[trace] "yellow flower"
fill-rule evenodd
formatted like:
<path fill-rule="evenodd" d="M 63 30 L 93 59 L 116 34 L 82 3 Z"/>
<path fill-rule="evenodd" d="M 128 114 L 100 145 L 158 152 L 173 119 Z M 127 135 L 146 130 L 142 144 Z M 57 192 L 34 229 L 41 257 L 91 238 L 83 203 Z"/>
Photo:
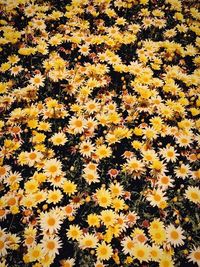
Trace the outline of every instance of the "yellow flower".
<path fill-rule="evenodd" d="M 62 187 L 64 192 L 70 196 L 70 195 L 74 194 L 77 190 L 77 186 L 74 182 L 67 180 L 63 183 L 63 186 Z"/>

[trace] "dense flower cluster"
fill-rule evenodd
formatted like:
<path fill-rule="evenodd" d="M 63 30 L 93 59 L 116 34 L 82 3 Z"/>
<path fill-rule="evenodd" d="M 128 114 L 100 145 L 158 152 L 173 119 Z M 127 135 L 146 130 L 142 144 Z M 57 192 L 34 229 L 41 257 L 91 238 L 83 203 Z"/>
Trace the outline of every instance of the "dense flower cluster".
<path fill-rule="evenodd" d="M 0 267 L 18 267 L 25 266 L 42 267 L 55 266 L 70 267 L 139 266 L 162 267 L 181 266 L 183 262 L 190 266 L 200 266 L 199 216 L 200 194 L 199 182 L 200 174 L 198 162 L 199 158 L 200 99 L 199 95 L 200 81 L 200 14 L 197 8 L 197 1 L 165 0 L 43 0 L 0 0 L 0 62 L 0 137 L 0 186 L 1 190 L 0 209 Z"/>

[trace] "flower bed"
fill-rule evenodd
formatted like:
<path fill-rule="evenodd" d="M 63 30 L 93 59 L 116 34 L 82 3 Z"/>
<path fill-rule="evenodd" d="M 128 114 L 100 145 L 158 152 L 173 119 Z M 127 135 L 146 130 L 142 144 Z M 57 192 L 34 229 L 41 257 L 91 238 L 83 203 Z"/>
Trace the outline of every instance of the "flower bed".
<path fill-rule="evenodd" d="M 75 0 L 69 1 L 43 0 L 0 0 L 0 54 L 0 117 L 0 186 L 1 190 L 0 211 L 0 266 L 19 267 L 40 267 L 57 266 L 66 267 L 141 266 L 145 267 L 200 266 L 199 220 L 200 189 L 199 152 L 200 105 L 199 88 L 200 84 L 199 25 L 200 15 L 196 1 L 159 0 Z"/>

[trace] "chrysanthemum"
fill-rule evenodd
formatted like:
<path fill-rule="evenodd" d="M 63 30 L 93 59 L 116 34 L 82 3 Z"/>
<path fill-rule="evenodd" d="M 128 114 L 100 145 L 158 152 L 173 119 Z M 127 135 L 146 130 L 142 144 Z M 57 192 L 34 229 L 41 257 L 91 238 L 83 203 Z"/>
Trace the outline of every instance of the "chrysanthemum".
<path fill-rule="evenodd" d="M 99 205 L 100 206 L 105 208 L 111 205 L 112 199 L 111 195 L 109 191 L 103 188 L 102 188 L 98 190 L 97 189 L 96 195 L 97 201 Z"/>
<path fill-rule="evenodd" d="M 168 198 L 164 196 L 165 193 L 160 189 L 156 189 L 158 190 L 155 190 L 150 193 L 149 194 L 147 197 L 147 199 L 153 207 L 155 206 L 159 206 L 161 202 L 168 200 L 166 199 Z"/>
<path fill-rule="evenodd" d="M 139 243 L 135 243 L 133 250 L 133 254 L 134 258 L 138 259 L 140 262 L 140 263 L 144 261 L 148 262 L 150 259 L 150 253 L 149 246 Z"/>
<path fill-rule="evenodd" d="M 159 267 L 173 267 L 175 266 L 172 258 L 169 254 L 168 256 L 165 252 L 165 254 L 161 255 L 161 258 L 159 262 Z"/>
<path fill-rule="evenodd" d="M 49 190 L 48 193 L 47 199 L 47 203 L 52 203 L 54 204 L 59 203 L 63 196 L 61 191 L 58 189 L 56 190 Z"/>
<path fill-rule="evenodd" d="M 50 138 L 52 139 L 50 139 L 53 144 L 53 145 L 57 146 L 62 145 L 64 145 L 67 141 L 66 135 L 64 133 L 60 132 L 61 133 L 54 133 L 54 135 Z"/>
<path fill-rule="evenodd" d="M 125 206 L 125 203 L 123 199 L 118 198 L 114 198 L 112 201 L 112 207 L 113 207 L 115 211 L 123 210 Z"/>
<path fill-rule="evenodd" d="M 3 236 L 1 237 L 0 238 L 0 256 L 2 257 L 6 255 L 7 253 L 7 249 L 9 249 L 9 244 L 7 240 L 6 242 L 6 238 L 7 237 Z"/>
<path fill-rule="evenodd" d="M 174 247 L 183 245 L 184 243 L 185 236 L 183 235 L 183 231 L 181 227 L 179 226 L 176 228 L 174 225 L 170 224 L 166 229 L 166 233 L 167 241 L 170 242 L 171 245 L 174 246 Z"/>
<path fill-rule="evenodd" d="M 44 86 L 44 82 L 45 78 L 40 74 L 36 74 L 35 76 L 30 79 L 30 83 L 35 86 L 37 87 Z"/>
<path fill-rule="evenodd" d="M 62 243 L 60 239 L 58 237 L 46 236 L 45 236 L 41 243 L 43 252 L 46 255 L 47 254 L 51 256 L 54 256 L 59 253 L 59 249 L 62 247 Z"/>
<path fill-rule="evenodd" d="M 116 182 L 118 183 L 114 183 L 110 184 L 110 187 L 111 195 L 114 197 L 122 196 L 123 194 L 123 187 L 124 186 L 120 185 L 120 183 Z"/>
<path fill-rule="evenodd" d="M 165 148 L 164 148 L 160 150 L 160 153 L 164 159 L 168 162 L 175 162 L 177 158 L 178 154 L 175 150 L 174 147 L 170 146 Z"/>
<path fill-rule="evenodd" d="M 89 44 L 83 44 L 85 45 L 81 45 L 79 49 L 79 51 L 82 55 L 87 56 L 88 55 L 90 51 Z"/>
<path fill-rule="evenodd" d="M 103 210 L 101 213 L 101 217 L 100 215 L 101 220 L 106 227 L 113 226 L 115 223 L 117 218 L 115 213 L 114 211 L 110 209 L 111 210 Z"/>
<path fill-rule="evenodd" d="M 99 159 L 106 158 L 106 157 L 110 157 L 112 152 L 111 148 L 106 146 L 107 145 L 100 145 L 95 151 L 95 153 Z"/>
<path fill-rule="evenodd" d="M 44 169 L 45 173 L 48 177 L 55 177 L 61 174 L 62 172 L 62 164 L 59 160 L 55 159 L 49 159 L 51 160 L 47 160 L 44 165 Z"/>
<path fill-rule="evenodd" d="M 122 250 L 125 255 L 130 254 L 128 255 L 133 255 L 133 250 L 135 243 L 135 241 L 129 237 L 125 237 L 121 242 L 122 248 Z"/>
<path fill-rule="evenodd" d="M 132 177 L 137 177 L 141 175 L 144 171 L 144 163 L 137 159 L 138 158 L 133 157 L 133 158 L 128 159 L 126 164 L 126 168 L 128 172 L 129 172 L 134 176 Z"/>
<path fill-rule="evenodd" d="M 36 260 L 39 261 L 41 257 L 42 258 L 43 257 L 42 248 L 41 244 L 37 244 L 36 246 L 31 247 L 28 251 L 28 255 L 30 259 L 31 262 L 36 261 Z"/>
<path fill-rule="evenodd" d="M 169 187 L 173 187 L 173 181 L 174 181 L 170 176 L 164 175 L 165 176 L 160 176 L 157 182 L 157 185 L 163 189 L 163 190 L 168 188 Z"/>
<path fill-rule="evenodd" d="M 89 226 L 93 226 L 94 228 L 94 226 L 98 227 L 100 224 L 99 216 L 96 214 L 89 214 L 87 217 L 87 221 Z"/>
<path fill-rule="evenodd" d="M 193 262 L 195 264 L 196 262 L 199 267 L 200 265 L 200 247 L 194 247 L 192 250 L 191 249 L 189 254 L 188 257 L 189 262 Z"/>
<path fill-rule="evenodd" d="M 191 173 L 190 166 L 186 164 L 181 164 L 181 165 L 177 167 L 174 171 L 174 172 L 178 178 L 180 178 L 184 179 L 190 175 Z"/>
<path fill-rule="evenodd" d="M 80 145 L 79 150 L 82 155 L 88 157 L 90 157 L 93 152 L 94 152 L 95 148 L 94 149 L 94 144 L 90 143 L 92 142 L 88 140 L 87 141 L 83 141 Z"/>
<path fill-rule="evenodd" d="M 79 241 L 80 247 L 83 249 L 90 248 L 94 248 L 96 247 L 98 242 L 98 239 L 94 234 L 90 234 L 88 233 L 84 235 L 84 237 L 83 235 Z"/>
<path fill-rule="evenodd" d="M 85 119 L 82 117 L 72 117 L 69 122 L 69 128 L 72 129 L 75 134 L 82 133 L 86 127 L 85 124 Z"/>
<path fill-rule="evenodd" d="M 152 261 L 154 261 L 159 262 L 163 253 L 163 252 L 160 248 L 160 247 L 156 245 L 152 245 L 150 248 L 150 256 Z"/>
<path fill-rule="evenodd" d="M 62 187 L 64 192 L 70 196 L 70 195 L 74 194 L 77 190 L 77 185 L 73 182 L 69 180 L 65 180 L 65 182 L 64 182 Z"/>
<path fill-rule="evenodd" d="M 62 222 L 58 216 L 57 212 L 54 210 L 53 210 L 50 212 L 41 213 L 40 216 L 40 224 L 43 231 L 44 233 L 49 232 L 51 234 L 58 231 L 60 229 L 61 225 Z"/>
<path fill-rule="evenodd" d="M 200 202 L 200 191 L 199 187 L 195 186 L 188 186 L 187 190 L 185 192 L 185 197 L 192 202 L 196 204 L 199 204 Z"/>
<path fill-rule="evenodd" d="M 190 145 L 192 141 L 192 139 L 190 135 L 184 135 L 182 134 L 177 137 L 176 138 L 177 142 L 180 147 L 186 147 L 190 146 Z"/>
<path fill-rule="evenodd" d="M 71 258 L 69 258 L 65 260 L 61 260 L 60 262 L 61 266 L 59 267 L 73 267 L 75 263 L 75 259 Z"/>
<path fill-rule="evenodd" d="M 103 242 L 101 244 L 100 243 L 96 249 L 96 255 L 99 260 L 109 260 L 111 257 L 113 253 L 113 250 L 110 244 L 105 244 L 107 243 Z"/>
<path fill-rule="evenodd" d="M 82 175 L 83 177 L 89 185 L 92 183 L 100 182 L 99 181 L 99 176 L 97 172 L 95 171 L 88 171 L 86 172 Z"/>
<path fill-rule="evenodd" d="M 93 114 L 94 112 L 98 112 L 100 107 L 99 102 L 98 104 L 95 100 L 91 100 L 89 101 L 85 104 L 85 108 L 86 110 L 89 114 Z"/>
<path fill-rule="evenodd" d="M 78 225 L 70 225 L 68 230 L 67 231 L 67 237 L 70 239 L 74 240 L 78 240 L 80 239 L 82 235 L 82 231 Z"/>

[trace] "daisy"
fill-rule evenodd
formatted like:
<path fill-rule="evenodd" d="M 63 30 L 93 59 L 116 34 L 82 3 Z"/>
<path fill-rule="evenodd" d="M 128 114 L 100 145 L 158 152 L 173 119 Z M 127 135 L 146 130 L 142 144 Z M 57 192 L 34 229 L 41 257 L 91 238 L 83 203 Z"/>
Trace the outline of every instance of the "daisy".
<path fill-rule="evenodd" d="M 181 246 L 184 245 L 184 241 L 183 241 L 185 238 L 184 234 L 183 236 L 183 231 L 181 227 L 179 225 L 176 229 L 174 226 L 175 225 L 170 224 L 166 229 L 166 233 L 167 241 L 170 242 L 171 245 L 175 247 L 177 246 Z"/>
<path fill-rule="evenodd" d="M 83 44 L 85 45 L 81 45 L 79 49 L 79 51 L 82 55 L 87 56 L 90 52 L 89 44 Z"/>
<path fill-rule="evenodd" d="M 93 171 L 87 171 L 82 175 L 83 177 L 89 185 L 92 183 L 100 182 L 99 181 L 99 176 L 97 172 Z"/>
<path fill-rule="evenodd" d="M 23 67 L 20 65 L 16 66 L 14 66 L 11 68 L 10 69 L 11 74 L 15 77 L 17 75 L 23 70 Z"/>
<path fill-rule="evenodd" d="M 45 78 L 40 74 L 36 74 L 35 76 L 30 79 L 30 84 L 35 86 L 39 88 L 39 87 L 44 86 L 44 82 Z"/>
<path fill-rule="evenodd" d="M 42 153 L 37 151 L 38 150 L 32 150 L 26 154 L 27 162 L 29 164 L 27 165 L 31 167 L 35 165 L 35 163 L 39 162 L 39 160 L 40 162 L 43 156 Z"/>
<path fill-rule="evenodd" d="M 57 146 L 64 145 L 67 141 L 66 135 L 64 133 L 60 132 L 61 133 L 54 133 L 54 134 L 50 139 L 54 146 Z"/>
<path fill-rule="evenodd" d="M 0 166 L 0 177 L 1 179 L 0 180 L 5 178 L 6 176 L 7 178 L 7 174 L 8 176 L 10 169 L 11 171 L 11 167 L 8 165 L 2 165 L 4 166 Z"/>
<path fill-rule="evenodd" d="M 195 264 L 196 262 L 199 267 L 200 265 L 200 247 L 194 247 L 192 250 L 191 249 L 189 254 L 188 257 L 189 262 L 193 262 Z"/>
<path fill-rule="evenodd" d="M 28 257 L 29 257 L 31 262 L 36 261 L 38 261 L 43 257 L 42 248 L 41 244 L 39 244 L 34 246 L 30 248 L 29 247 L 28 253 Z"/>
<path fill-rule="evenodd" d="M 191 173 L 190 166 L 186 164 L 182 164 L 174 170 L 174 172 L 178 178 L 180 178 L 184 179 L 190 175 L 191 175 Z"/>
<path fill-rule="evenodd" d="M 98 190 L 97 189 L 96 195 L 97 201 L 100 207 L 104 207 L 105 208 L 111 205 L 112 199 L 111 195 L 109 191 L 103 188 L 102 188 Z"/>
<path fill-rule="evenodd" d="M 99 217 L 97 214 L 93 213 L 94 214 L 89 214 L 87 217 L 87 222 L 89 226 L 98 227 L 100 226 L 100 222 Z"/>
<path fill-rule="evenodd" d="M 143 160 L 148 163 L 148 162 L 152 162 L 153 160 L 158 159 L 158 157 L 155 151 L 153 150 L 149 150 L 151 149 L 147 150 L 143 150 L 142 152 L 143 158 Z"/>
<path fill-rule="evenodd" d="M 67 237 L 70 239 L 74 240 L 78 240 L 80 239 L 82 235 L 82 231 L 78 225 L 70 225 L 68 230 L 67 231 Z"/>
<path fill-rule="evenodd" d="M 139 243 L 135 243 L 133 250 L 133 256 L 134 258 L 139 260 L 140 262 L 140 263 L 144 261 L 148 262 L 150 258 L 150 253 L 149 246 Z"/>
<path fill-rule="evenodd" d="M 167 199 L 164 195 L 165 193 L 160 189 L 159 189 L 152 191 L 147 197 L 147 199 L 153 207 L 158 206 L 159 208 L 160 203 L 167 200 Z"/>
<path fill-rule="evenodd" d="M 111 148 L 106 146 L 107 145 L 101 145 L 96 149 L 95 153 L 99 159 L 106 158 L 106 157 L 110 157 L 112 153 L 112 152 Z"/>
<path fill-rule="evenodd" d="M 1 236 L 0 239 L 0 256 L 3 257 L 7 255 L 7 249 L 9 249 L 9 244 L 7 240 L 6 242 L 6 237 L 5 236 Z"/>
<path fill-rule="evenodd" d="M 91 141 L 87 140 L 88 141 L 83 141 L 80 145 L 79 150 L 82 155 L 88 157 L 90 157 L 92 153 L 93 153 L 95 149 L 93 143 L 92 145 Z"/>
<path fill-rule="evenodd" d="M 122 191 L 124 190 L 122 185 L 119 184 L 121 183 L 116 182 L 118 183 L 111 183 L 109 188 L 111 193 L 112 197 L 115 197 L 122 196 L 124 192 Z"/>
<path fill-rule="evenodd" d="M 88 233 L 86 234 L 82 237 L 81 238 L 79 241 L 79 242 L 81 249 L 91 248 L 95 248 L 96 247 L 98 242 L 98 239 L 94 234 L 90 234 Z"/>
<path fill-rule="evenodd" d="M 60 202 L 63 197 L 62 192 L 58 189 L 56 190 L 48 190 L 47 203 L 51 203 L 56 204 Z"/>
<path fill-rule="evenodd" d="M 48 254 L 50 256 L 56 256 L 54 255 L 59 254 L 59 250 L 62 246 L 62 244 L 61 240 L 57 237 L 45 236 L 44 239 L 43 238 L 41 242 L 42 248 L 44 255 Z"/>
<path fill-rule="evenodd" d="M 61 260 L 60 262 L 61 266 L 59 267 L 73 267 L 75 264 L 75 259 L 71 258 L 69 258 L 65 260 Z"/>
<path fill-rule="evenodd" d="M 73 182 L 69 180 L 65 180 L 65 181 L 62 186 L 64 192 L 70 196 L 76 192 L 77 192 L 77 185 Z"/>
<path fill-rule="evenodd" d="M 58 214 L 55 210 L 51 210 L 51 212 L 41 213 L 40 216 L 40 224 L 41 228 L 44 233 L 49 232 L 51 234 L 55 233 L 56 232 L 60 229 L 61 225 L 62 222 L 58 216 Z"/>
<path fill-rule="evenodd" d="M 162 187 L 160 188 L 164 190 L 167 189 L 169 187 L 173 187 L 173 183 L 174 181 L 170 176 L 164 175 L 165 176 L 161 176 L 159 177 L 157 182 L 155 183 L 160 187 Z"/>
<path fill-rule="evenodd" d="M 109 260 L 111 257 L 113 253 L 113 250 L 110 244 L 105 244 L 107 243 L 103 242 L 101 243 L 100 243 L 96 249 L 96 253 L 97 259 L 102 260 Z"/>
<path fill-rule="evenodd" d="M 162 255 L 161 254 L 161 258 L 159 262 L 159 267 L 173 267 L 175 266 L 173 261 L 170 255 L 169 255 L 165 253 Z"/>
<path fill-rule="evenodd" d="M 181 147 L 186 147 L 190 146 L 190 145 L 192 141 L 192 140 L 191 136 L 182 134 L 177 137 L 176 138 L 177 144 Z"/>
<path fill-rule="evenodd" d="M 137 159 L 138 158 L 133 157 L 129 159 L 128 158 L 126 165 L 125 165 L 127 170 L 131 173 L 132 173 L 133 177 L 136 177 L 142 175 L 140 174 L 144 172 L 144 163 Z"/>
<path fill-rule="evenodd" d="M 55 177 L 59 175 L 61 175 L 62 172 L 61 167 L 62 169 L 62 164 L 59 160 L 55 159 L 49 159 L 51 160 L 47 160 L 44 165 L 43 170 L 44 168 L 45 174 L 49 177 Z"/>
<path fill-rule="evenodd" d="M 150 256 L 152 261 L 154 261 L 159 262 L 163 253 L 162 249 L 160 249 L 160 247 L 156 245 L 152 245 L 150 248 Z"/>
<path fill-rule="evenodd" d="M 106 227 L 113 226 L 115 223 L 117 218 L 116 217 L 116 213 L 112 210 L 105 210 L 101 211 L 101 217 L 100 215 L 101 220 Z"/>
<path fill-rule="evenodd" d="M 7 185 L 13 185 L 11 184 L 19 183 L 22 179 L 21 173 L 14 171 L 16 172 L 10 172 L 7 178 L 6 177 L 6 181 L 5 181 Z"/>
<path fill-rule="evenodd" d="M 82 117 L 72 117 L 69 122 L 69 129 L 73 130 L 74 134 L 79 134 L 77 133 L 81 134 L 84 130 L 86 127 L 85 123 L 86 123 L 84 118 Z"/>
<path fill-rule="evenodd" d="M 125 237 L 121 242 L 122 248 L 123 253 L 126 255 L 128 254 L 132 256 L 133 255 L 133 251 L 135 243 L 135 241 L 129 237 Z"/>
<path fill-rule="evenodd" d="M 164 148 L 160 150 L 160 155 L 168 162 L 175 162 L 177 158 L 177 156 L 180 154 L 176 153 L 176 152 L 174 148 L 175 147 L 170 146 L 165 148 Z"/>
<path fill-rule="evenodd" d="M 200 191 L 199 187 L 195 186 L 188 186 L 187 190 L 185 192 L 185 197 L 192 202 L 196 204 L 200 204 Z"/>
<path fill-rule="evenodd" d="M 63 206 L 63 211 L 65 215 L 69 217 L 73 216 L 76 210 L 75 209 L 73 205 L 70 204 L 66 205 L 64 208 Z"/>
<path fill-rule="evenodd" d="M 126 217 L 128 222 L 128 226 L 129 224 L 131 228 L 135 223 L 136 223 L 139 218 L 140 217 L 136 214 L 138 213 L 133 212 L 129 212 Z"/>

